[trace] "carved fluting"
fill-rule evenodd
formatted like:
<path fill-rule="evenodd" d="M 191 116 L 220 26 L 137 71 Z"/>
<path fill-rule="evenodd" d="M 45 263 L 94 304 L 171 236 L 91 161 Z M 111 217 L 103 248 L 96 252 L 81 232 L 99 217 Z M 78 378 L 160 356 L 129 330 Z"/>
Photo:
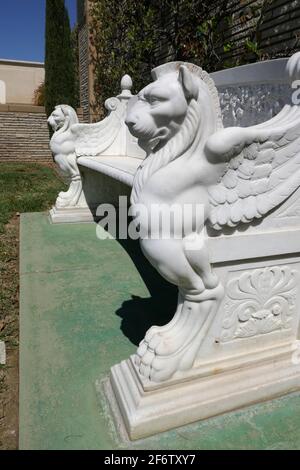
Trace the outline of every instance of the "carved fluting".
<path fill-rule="evenodd" d="M 296 271 L 287 266 L 274 266 L 245 272 L 241 275 L 230 280 L 226 288 L 226 296 L 224 306 L 224 315 L 222 326 L 221 341 L 225 342 L 243 338 L 247 338 L 270 333 L 279 330 L 285 330 L 291 328 L 291 323 L 295 312 L 298 281 Z"/>
<path fill-rule="evenodd" d="M 122 118 L 125 112 L 124 106 L 117 97 L 107 99 L 105 105 L 109 112 L 109 115 L 103 120 L 93 124 L 79 124 L 72 127 L 72 132 L 74 137 L 76 156 L 95 156 L 103 154 L 113 143 L 116 139 L 120 131 L 122 124 Z"/>
<path fill-rule="evenodd" d="M 273 117 L 282 109 L 285 104 L 291 104 L 291 88 L 286 84 L 270 84 L 247 85 L 237 86 L 220 86 L 218 89 L 222 114 L 223 122 L 225 127 L 236 126 L 240 126 L 245 127 L 261 123 Z"/>
<path fill-rule="evenodd" d="M 121 81 L 121 94 L 116 97 L 112 97 L 106 100 L 105 106 L 108 111 L 108 116 L 100 122 L 88 125 L 80 124 L 73 126 L 72 131 L 74 135 L 76 156 L 97 156 L 105 153 L 117 140 L 121 133 L 124 123 L 127 106 L 129 100 L 132 96 L 131 91 L 132 81 L 129 75 L 125 75 Z M 124 154 L 124 149 L 120 148 L 119 152 L 120 156 Z"/>

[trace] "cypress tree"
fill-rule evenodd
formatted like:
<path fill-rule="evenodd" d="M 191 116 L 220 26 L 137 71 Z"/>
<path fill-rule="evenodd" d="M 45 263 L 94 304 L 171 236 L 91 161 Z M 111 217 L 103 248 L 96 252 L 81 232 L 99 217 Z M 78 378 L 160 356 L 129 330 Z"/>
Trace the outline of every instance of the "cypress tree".
<path fill-rule="evenodd" d="M 59 104 L 67 104 L 76 108 L 76 88 L 74 54 L 72 48 L 71 33 L 69 16 L 65 4 L 65 0 L 46 0 L 46 41 L 45 64 L 45 104 L 47 117 L 51 114 L 55 106 Z"/>

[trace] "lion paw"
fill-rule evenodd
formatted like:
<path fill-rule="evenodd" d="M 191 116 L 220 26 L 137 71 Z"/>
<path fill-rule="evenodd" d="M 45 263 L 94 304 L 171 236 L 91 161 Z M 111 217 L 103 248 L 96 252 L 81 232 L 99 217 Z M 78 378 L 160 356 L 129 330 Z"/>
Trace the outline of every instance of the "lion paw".
<path fill-rule="evenodd" d="M 139 372 L 143 377 L 155 382 L 159 382 L 167 380 L 171 378 L 177 370 L 182 370 L 181 364 L 183 359 L 188 353 L 187 347 L 170 356 L 162 356 L 157 354 L 156 351 L 152 350 L 143 341 L 138 351 L 135 359 L 135 363 L 138 368 Z M 194 357 L 192 357 L 187 366 L 191 368 L 194 358 Z"/>
<path fill-rule="evenodd" d="M 172 321 L 168 324 L 162 327 L 152 327 L 147 333 L 144 340 L 140 344 L 135 357 L 135 364 L 141 375 L 147 379 L 155 382 L 159 382 L 170 379 L 176 371 L 186 370 L 192 367 L 197 355 L 202 342 L 206 335 L 217 310 L 221 299 L 223 295 L 223 288 L 220 283 L 215 289 L 206 290 L 201 297 L 201 301 L 197 302 L 185 301 L 183 307 L 178 309 Z"/>
<path fill-rule="evenodd" d="M 189 351 L 189 347 L 195 335 L 195 326 L 190 322 L 184 326 L 184 321 L 179 319 L 172 327 L 167 325 L 161 328 L 157 327 L 151 331 L 141 343 L 138 349 L 135 359 L 135 363 L 138 368 L 141 375 L 153 381 L 161 381 L 169 379 L 179 369 L 183 359 Z M 194 362 L 192 357 L 191 364 Z"/>

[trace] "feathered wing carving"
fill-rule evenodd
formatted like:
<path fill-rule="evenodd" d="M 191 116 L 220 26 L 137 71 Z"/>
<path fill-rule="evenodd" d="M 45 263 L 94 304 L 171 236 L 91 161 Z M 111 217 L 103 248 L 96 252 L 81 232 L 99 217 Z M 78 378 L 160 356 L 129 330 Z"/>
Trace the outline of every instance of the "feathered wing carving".
<path fill-rule="evenodd" d="M 223 175 L 218 183 L 209 188 L 210 204 L 209 224 L 216 230 L 220 230 L 225 226 L 234 227 L 240 223 L 250 223 L 253 219 L 262 217 L 289 197 L 300 185 L 300 106 L 286 105 L 278 115 L 262 124 L 246 128 L 228 128 L 220 130 L 209 138 L 206 145 L 206 154 L 208 159 L 218 163 L 225 162 Z"/>
<path fill-rule="evenodd" d="M 124 114 L 124 107 L 118 98 L 111 98 L 104 103 L 110 113 L 106 118 L 94 124 L 77 124 L 72 126 L 71 130 L 74 136 L 75 144 L 75 152 L 77 157 L 84 156 L 97 156 L 104 152 L 115 140 L 120 130 L 122 124 L 121 120 Z"/>

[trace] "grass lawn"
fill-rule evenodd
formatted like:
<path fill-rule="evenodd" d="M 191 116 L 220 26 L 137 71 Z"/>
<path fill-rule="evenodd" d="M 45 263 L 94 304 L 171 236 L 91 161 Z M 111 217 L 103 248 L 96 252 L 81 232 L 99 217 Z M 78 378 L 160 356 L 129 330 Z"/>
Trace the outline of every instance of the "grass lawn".
<path fill-rule="evenodd" d="M 0 170 L 0 310 L 0 340 L 5 341 L 7 352 L 7 366 L 0 366 L 0 450 L 7 449 L 13 449 L 17 448 L 18 388 L 18 313 L 19 309 L 18 300 L 18 285 L 19 281 L 18 268 L 19 214 L 23 212 L 38 212 L 47 210 L 52 206 L 59 191 L 66 187 L 57 175 L 54 165 L 47 165 L 31 163 L 0 163 Z"/>

